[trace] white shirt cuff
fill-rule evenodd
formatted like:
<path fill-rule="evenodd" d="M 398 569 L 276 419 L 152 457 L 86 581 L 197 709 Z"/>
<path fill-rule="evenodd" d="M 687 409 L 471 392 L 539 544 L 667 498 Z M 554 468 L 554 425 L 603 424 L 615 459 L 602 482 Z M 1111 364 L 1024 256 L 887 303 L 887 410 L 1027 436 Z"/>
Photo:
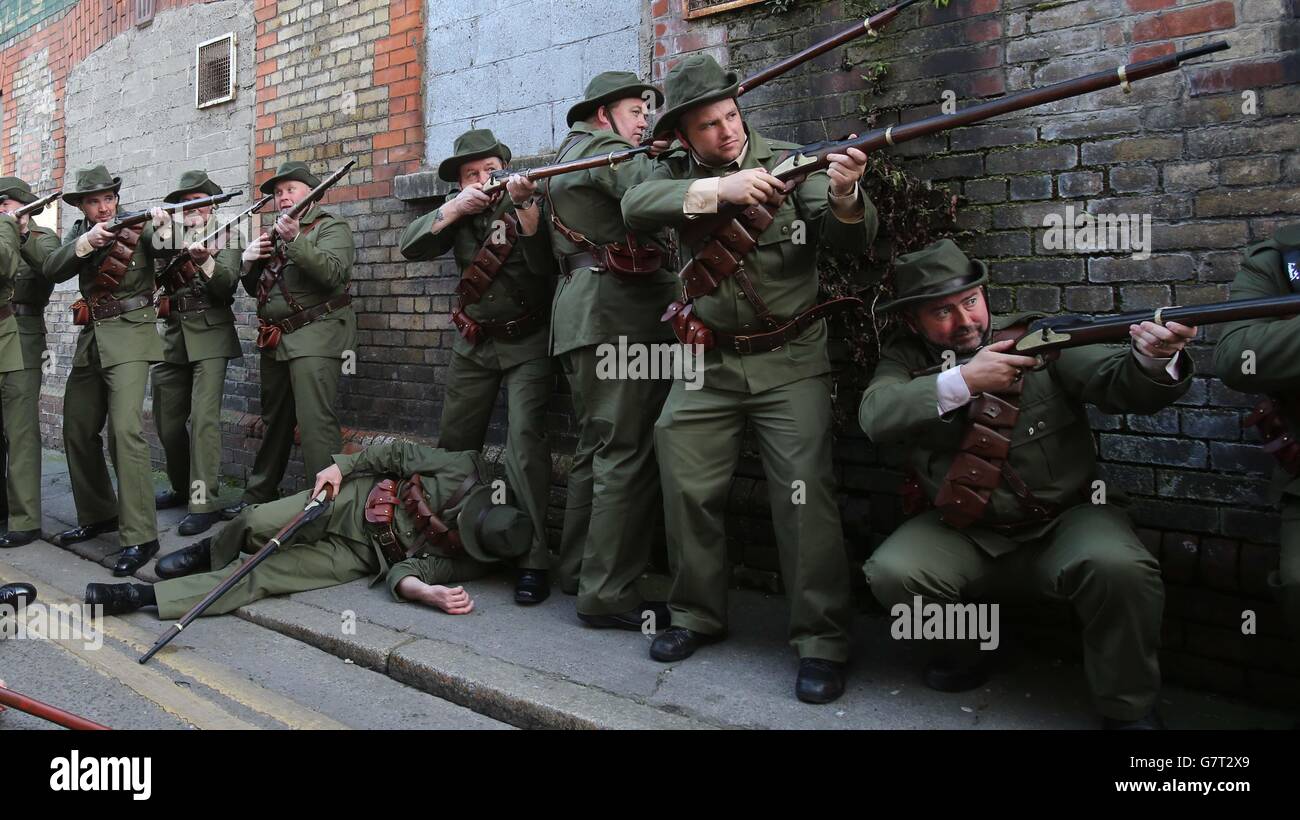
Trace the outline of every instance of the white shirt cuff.
<path fill-rule="evenodd" d="M 939 375 L 937 381 L 937 408 L 939 416 L 943 416 L 969 403 L 973 398 L 961 372 L 961 366 L 956 366 L 943 371 Z"/>
<path fill-rule="evenodd" d="M 865 220 L 865 208 L 859 200 L 860 188 L 856 181 L 851 193 L 842 197 L 836 195 L 832 192 L 828 192 L 829 200 L 832 212 L 839 221 L 848 224 L 856 224 Z"/>
<path fill-rule="evenodd" d="M 209 256 L 200 267 L 200 269 L 206 278 L 211 279 L 213 273 L 215 269 L 215 257 Z"/>
<path fill-rule="evenodd" d="M 89 256 L 94 252 L 94 248 L 91 244 L 88 238 L 88 234 L 82 234 L 77 240 L 74 248 L 76 256 L 80 258 L 85 258 Z"/>
<path fill-rule="evenodd" d="M 1162 371 L 1174 382 L 1179 381 L 1181 368 L 1179 364 L 1181 357 L 1177 356 L 1171 357 L 1151 357 L 1141 353 L 1134 345 L 1132 352 L 1139 365 L 1148 376 L 1155 378 L 1159 376 Z"/>
<path fill-rule="evenodd" d="M 689 187 L 684 198 L 683 211 L 686 215 L 714 214 L 718 212 L 718 192 L 720 181 L 720 177 L 707 177 L 695 181 Z"/>

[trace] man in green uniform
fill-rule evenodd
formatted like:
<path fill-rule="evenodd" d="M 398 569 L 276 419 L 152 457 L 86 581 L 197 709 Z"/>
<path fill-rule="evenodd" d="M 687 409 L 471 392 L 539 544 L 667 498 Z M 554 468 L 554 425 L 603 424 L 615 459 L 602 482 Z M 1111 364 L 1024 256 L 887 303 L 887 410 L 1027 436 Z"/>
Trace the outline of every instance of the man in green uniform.
<path fill-rule="evenodd" d="M 399 441 L 333 457 L 333 464 L 317 475 L 315 489 L 249 508 L 215 536 L 161 558 L 156 569 L 165 580 L 154 586 L 131 584 L 88 584 L 85 602 L 106 605 L 105 614 L 117 614 L 156 604 L 160 619 L 179 619 L 238 567 L 239 552 L 256 552 L 303 509 L 310 499 L 328 484 L 335 492 L 330 511 L 302 528 L 287 545 L 267 558 L 204 612 L 209 615 L 226 613 L 267 596 L 323 588 L 370 576 L 385 579 L 393 599 L 421 602 L 455 615 L 473 611 L 473 599 L 462 587 L 445 585 L 475 579 L 525 554 L 532 544 L 532 527 L 526 515 L 510 505 L 493 505 L 491 486 L 483 483 L 487 468 L 475 451 L 454 452 Z"/>
<path fill-rule="evenodd" d="M 642 154 L 627 162 L 553 177 L 540 185 L 551 213 L 546 229 L 560 268 L 551 317 L 551 353 L 558 357 L 569 384 L 578 428 L 557 572 L 562 590 L 578 595 L 577 616 L 590 627 L 640 630 L 647 607 L 662 626 L 668 616 L 664 604 L 643 601 L 635 583 L 647 566 L 660 512 L 651 427 L 670 385 L 666 379 L 604 379 L 597 373 L 602 346 L 670 341 L 671 331 L 658 318 L 675 291 L 674 278 L 654 237 L 628 231 L 618 206 L 628 188 L 647 177 L 656 163 Z M 558 162 L 608 155 L 640 143 L 652 103 L 662 103 L 662 92 L 627 72 L 603 72 L 589 82 L 584 99 L 568 110 L 569 131 L 558 150 Z M 610 269 L 611 256 L 628 262 L 615 262 L 624 272 Z M 658 144 L 653 153 L 661 153 L 668 144 Z"/>
<path fill-rule="evenodd" d="M 1252 416 L 1253 425 L 1259 428 L 1279 462 L 1271 488 L 1274 499 L 1281 504 L 1282 517 L 1279 571 L 1269 581 L 1279 592 L 1291 633 L 1300 641 L 1300 447 L 1294 444 L 1300 425 L 1300 336 L 1294 319 L 1259 319 L 1228 324 L 1215 350 L 1215 374 L 1230 388 L 1247 393 L 1269 396 L 1269 402 Z M 1282 296 L 1300 292 L 1300 222 L 1279 228 L 1271 239 L 1246 249 L 1244 262 L 1231 287 L 1233 299 L 1245 299 Z"/>
<path fill-rule="evenodd" d="M 724 520 L 726 502 L 747 422 L 756 432 L 768 481 L 773 521 L 791 608 L 790 641 L 802 658 L 795 684 L 798 699 L 823 704 L 842 695 L 851 616 L 850 589 L 832 466 L 830 364 L 822 306 L 814 307 L 819 287 L 815 255 L 820 244 L 848 251 L 863 252 L 877 234 L 876 210 L 857 184 L 865 168 L 864 154 L 833 155 L 828 171 L 813 174 L 784 197 L 776 197 L 783 184 L 770 174 L 783 150 L 798 146 L 767 139 L 745 124 L 736 103 L 738 80 L 708 56 L 693 56 L 674 67 L 666 81 L 670 107 L 655 124 L 656 137 L 674 134 L 688 152 L 666 159 L 648 181 L 634 187 L 623 200 L 623 214 L 631 229 L 681 228 L 728 205 L 767 205 L 771 224 L 750 226 L 755 243 L 737 252 L 740 266 L 709 288 L 692 293 L 691 310 L 673 321 L 681 342 L 704 344 L 702 386 L 676 381 L 655 427 L 655 444 L 662 478 L 670 551 L 678 561 L 669 598 L 673 625 L 651 642 L 651 657 L 666 662 L 685 659 L 702 643 L 722 639 L 727 629 L 728 572 Z"/>
<path fill-rule="evenodd" d="M 211 206 L 184 213 L 185 231 L 176 248 L 188 253 L 190 264 L 179 267 L 161 282 L 167 293 L 169 308 L 163 331 L 164 361 L 153 368 L 153 416 L 165 457 L 171 487 L 156 497 L 158 510 L 188 503 L 188 513 L 178 526 L 178 533 L 189 536 L 206 531 L 219 518 L 220 500 L 221 426 L 220 414 L 228 360 L 242 356 L 231 307 L 238 282 L 240 251 L 232 247 L 216 251 L 197 241 L 219 227 Z M 177 203 L 220 194 L 223 190 L 202 170 L 184 172 L 178 187 L 164 198 L 167 203 Z"/>
<path fill-rule="evenodd" d="M 73 366 L 64 390 L 64 441 L 79 525 L 54 537 L 55 544 L 66 545 L 118 529 L 122 549 L 113 574 L 130 575 L 158 552 L 149 448 L 143 432 L 143 405 L 150 364 L 162 360 L 162 344 L 155 327 L 157 313 L 153 302 L 155 261 L 164 257 L 174 223 L 162 208 L 153 208 L 150 221 L 139 228 L 107 229 L 117 214 L 121 181 L 101 165 L 77 171 L 75 188 L 63 194 L 63 200 L 84 213 L 67 231 L 62 245 L 47 257 L 42 274 L 54 284 L 76 277 L 84 300 L 74 307 L 74 321 L 81 325 Z M 104 459 L 101 433 L 107 420 L 117 483 L 116 495 Z"/>
<path fill-rule="evenodd" d="M 40 213 L 43 208 L 18 219 L 17 264 L 8 298 L 17 324 L 23 369 L 6 373 L 0 388 L 4 424 L 6 481 L 4 487 L 7 494 L 8 532 L 0 538 L 0 548 L 13 548 L 28 544 L 40 536 L 41 516 L 41 441 L 39 423 L 39 407 L 45 348 L 44 312 L 54 285 L 41 274 L 45 259 L 60 246 L 58 236 L 48 229 L 31 223 L 30 218 Z M 29 186 L 19 178 L 0 178 L 0 211 L 13 212 L 36 199 Z"/>
<path fill-rule="evenodd" d="M 1091 346 L 1068 349 L 1040 370 L 1035 359 L 1006 352 L 1015 341 L 992 336 L 1038 317 L 1035 313 L 991 318 L 985 298 L 986 265 L 969 260 L 950 239 L 898 258 L 895 268 L 896 298 L 879 309 L 899 314 L 903 326 L 884 345 L 877 370 L 862 399 L 858 420 L 873 443 L 905 445 L 920 494 L 936 507 L 909 520 L 882 543 L 863 568 L 874 595 L 896 618 L 920 619 L 912 610 L 1024 594 L 1069 601 L 1083 624 L 1085 669 L 1097 709 L 1109 728 L 1159 728 L 1155 705 L 1160 683 L 1158 653 L 1164 593 L 1158 564 L 1114 502 L 1122 499 L 1099 482 L 1086 402 L 1107 413 L 1153 414 L 1181 398 L 1191 384 L 1192 361 L 1181 351 L 1197 330 L 1174 323 L 1132 325 L 1130 347 Z M 945 635 L 926 674 L 927 684 L 945 692 L 979 687 L 987 677 L 987 663 L 967 634 Z M 945 364 L 949 368 L 926 375 L 921 372 Z"/>
<path fill-rule="evenodd" d="M 313 475 L 328 465 L 330 455 L 342 449 L 341 427 L 334 406 L 345 358 L 356 361 L 356 322 L 349 289 L 356 248 L 349 225 L 316 203 L 295 221 L 287 213 L 321 183 L 303 162 L 287 162 L 260 187 L 263 194 L 272 194 L 281 213 L 272 230 L 279 237 L 282 259 L 273 257 L 271 231 L 262 234 L 242 252 L 242 281 L 245 291 L 258 299 L 261 399 L 265 433 L 241 501 L 222 512 L 230 520 L 248 505 L 274 501 L 290 457 L 296 422 L 306 474 Z"/>
<path fill-rule="evenodd" d="M 439 446 L 452 451 L 481 450 L 499 390 L 505 383 L 508 433 L 505 461 L 506 481 L 533 525 L 534 544 L 517 568 L 515 599 L 520 604 L 537 604 L 549 596 L 549 556 L 545 528 L 551 470 L 549 443 L 545 427 L 547 407 L 555 380 L 547 334 L 554 263 L 543 233 L 538 232 L 540 209 L 532 182 L 516 175 L 509 180 L 506 191 L 494 200 L 481 190 L 493 172 L 504 169 L 512 154 L 489 130 L 471 130 L 457 138 L 452 155 L 438 166 L 440 178 L 460 186 L 441 207 L 413 222 L 402 235 L 401 252 L 409 260 L 432 260 L 451 250 L 462 274 L 451 319 L 457 329 L 439 426 Z"/>

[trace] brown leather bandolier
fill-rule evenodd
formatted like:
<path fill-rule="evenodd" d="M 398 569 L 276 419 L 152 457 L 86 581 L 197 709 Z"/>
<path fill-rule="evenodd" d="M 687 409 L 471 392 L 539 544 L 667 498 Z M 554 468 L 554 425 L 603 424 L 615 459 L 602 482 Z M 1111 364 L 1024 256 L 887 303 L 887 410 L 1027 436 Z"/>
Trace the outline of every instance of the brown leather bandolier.
<path fill-rule="evenodd" d="M 444 550 L 454 556 L 463 553 L 464 547 L 458 530 L 452 529 L 441 519 L 447 510 L 457 505 L 479 481 L 478 473 L 473 471 L 435 513 L 428 506 L 424 495 L 420 474 L 414 474 L 400 485 L 396 479 L 388 478 L 378 481 L 367 497 L 364 513 L 365 520 L 370 525 L 381 550 L 390 565 L 399 563 L 417 552 L 427 544 Z M 409 549 L 403 549 L 394 526 L 396 508 L 399 502 L 413 519 L 420 534 Z"/>
<path fill-rule="evenodd" d="M 1285 412 L 1296 405 L 1292 397 L 1268 397 L 1261 400 L 1243 421 L 1243 427 L 1258 427 L 1260 434 L 1264 441 L 1263 449 L 1274 457 L 1283 469 L 1293 475 L 1300 475 L 1300 444 Z"/>
<path fill-rule="evenodd" d="M 1016 425 L 1020 412 L 1018 401 L 1025 383 L 1022 377 L 1006 389 L 995 393 L 987 392 L 969 402 L 967 419 L 969 426 L 935 499 L 934 506 L 941 511 L 941 520 L 959 530 L 980 521 L 985 514 L 993 493 L 1004 481 L 1017 498 L 1027 516 L 1019 522 L 990 526 L 993 530 L 1010 531 L 1055 517 L 1061 511 L 1057 506 L 1038 499 L 1010 464 L 1010 436 Z M 992 342 L 1018 337 L 1023 328 L 1015 327 L 993 333 Z"/>
<path fill-rule="evenodd" d="M 169 264 L 158 278 L 158 282 L 162 287 L 165 294 L 158 299 L 158 318 L 163 319 L 169 318 L 173 311 L 182 314 L 204 310 L 211 306 L 205 295 L 196 291 L 193 285 L 198 275 L 198 267 L 185 250 L 180 252 L 183 257 L 179 265 L 173 267 Z"/>
<path fill-rule="evenodd" d="M 743 258 L 757 246 L 758 238 L 774 221 L 777 213 L 794 185 L 775 202 L 749 206 L 736 218 L 707 238 L 704 244 L 680 273 L 684 298 L 669 305 L 661 320 L 671 322 L 676 336 L 683 344 L 700 344 L 707 351 L 719 345 L 744 355 L 775 351 L 795 340 L 820 320 L 844 311 L 862 309 L 863 301 L 855 297 L 840 297 L 818 304 L 788 319 L 777 318 L 761 297 L 744 268 Z M 753 334 L 735 335 L 711 329 L 693 315 L 693 301 L 713 293 L 729 278 L 734 278 L 755 312 L 761 331 Z"/>
<path fill-rule="evenodd" d="M 70 306 L 74 316 L 74 324 L 85 326 L 93 321 L 113 318 L 133 310 L 153 304 L 152 291 L 119 300 L 112 295 L 119 288 L 130 265 L 143 234 L 143 228 L 138 229 L 127 226 L 117 231 L 108 253 L 101 263 L 87 298 L 79 299 Z"/>
<path fill-rule="evenodd" d="M 561 219 L 551 199 L 550 177 L 545 180 L 545 196 L 552 226 L 571 243 L 583 250 L 573 254 L 557 254 L 557 261 L 560 272 L 568 280 L 576 270 L 589 268 L 597 272 L 611 272 L 623 280 L 632 282 L 651 281 L 645 278 L 657 273 L 663 266 L 662 252 L 656 246 L 639 242 L 634 233 L 626 232 L 624 242 L 596 244 L 583 234 L 568 227 Z M 578 135 L 567 139 L 557 153 L 557 162 L 563 162 L 565 154 L 586 136 Z"/>
<path fill-rule="evenodd" d="M 477 321 L 468 315 L 466 308 L 478 303 L 485 296 L 519 240 L 519 223 L 515 212 L 505 212 L 501 218 L 505 225 L 503 242 L 493 242 L 496 230 L 491 231 L 479 248 L 457 285 L 458 305 L 450 317 L 459 334 L 474 347 L 485 337 L 504 340 L 523 338 L 541 327 L 541 314 L 535 311 L 528 311 L 512 320 L 500 322 Z"/>
<path fill-rule="evenodd" d="M 274 289 L 278 287 L 288 305 L 294 312 L 289 316 L 276 322 L 272 322 L 260 317 L 256 345 L 259 350 L 270 351 L 279 345 L 283 334 L 291 333 L 333 312 L 351 304 L 352 296 L 347 292 L 306 309 L 294 299 L 283 277 L 287 263 L 282 244 L 280 252 L 267 262 L 258 280 L 257 297 L 259 309 L 266 305 Z M 315 221 L 300 230 L 299 236 L 306 236 L 322 222 L 323 218 Z"/>

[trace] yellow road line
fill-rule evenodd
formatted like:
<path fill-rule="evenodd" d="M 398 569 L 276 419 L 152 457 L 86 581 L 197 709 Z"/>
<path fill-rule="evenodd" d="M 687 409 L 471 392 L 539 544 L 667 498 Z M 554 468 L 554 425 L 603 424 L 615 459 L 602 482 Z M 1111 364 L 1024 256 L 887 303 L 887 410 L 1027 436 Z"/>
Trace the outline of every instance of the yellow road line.
<path fill-rule="evenodd" d="M 278 693 L 250 681 L 227 667 L 209 662 L 188 651 L 171 645 L 161 651 L 146 665 L 138 664 L 137 659 L 106 646 L 96 650 L 86 650 L 82 641 L 52 641 L 97 667 L 94 657 L 111 652 L 115 657 L 105 664 L 113 670 L 108 673 L 167 710 L 201 728 L 257 728 L 230 715 L 219 707 L 175 685 L 169 677 L 154 670 L 155 665 L 194 679 L 257 713 L 264 715 L 292 729 L 346 729 L 350 727 Z M 38 588 L 40 602 L 67 607 L 71 604 L 79 614 L 83 600 L 45 582 L 35 580 L 8 564 L 0 561 L 0 583 L 27 582 Z M 107 616 L 102 619 L 102 634 L 124 643 L 142 653 L 153 645 L 156 636 L 115 617 Z M 175 693 L 187 694 L 218 711 L 238 724 L 229 726 L 205 725 L 170 708 Z M 155 678 L 166 684 L 164 688 L 156 688 L 145 683 Z M 209 714 L 203 718 L 205 723 L 214 721 L 220 716 Z M 133 681 L 149 689 L 145 692 L 133 685 Z M 191 709 L 199 708 L 185 700 Z M 125 668 L 117 662 L 125 660 Z"/>

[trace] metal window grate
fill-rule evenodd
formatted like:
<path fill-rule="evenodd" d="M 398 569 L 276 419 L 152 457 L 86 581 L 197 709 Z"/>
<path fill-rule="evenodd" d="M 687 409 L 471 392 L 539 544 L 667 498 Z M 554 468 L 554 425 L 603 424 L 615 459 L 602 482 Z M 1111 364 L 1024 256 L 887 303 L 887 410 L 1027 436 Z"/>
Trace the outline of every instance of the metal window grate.
<path fill-rule="evenodd" d="M 152 21 L 154 17 L 156 4 L 154 0 L 136 0 L 135 6 L 136 16 L 136 26 L 141 27 L 149 25 Z"/>
<path fill-rule="evenodd" d="M 236 53 L 236 39 L 234 33 L 230 33 L 199 44 L 196 48 L 196 108 L 202 108 L 231 100 L 235 98 Z"/>

